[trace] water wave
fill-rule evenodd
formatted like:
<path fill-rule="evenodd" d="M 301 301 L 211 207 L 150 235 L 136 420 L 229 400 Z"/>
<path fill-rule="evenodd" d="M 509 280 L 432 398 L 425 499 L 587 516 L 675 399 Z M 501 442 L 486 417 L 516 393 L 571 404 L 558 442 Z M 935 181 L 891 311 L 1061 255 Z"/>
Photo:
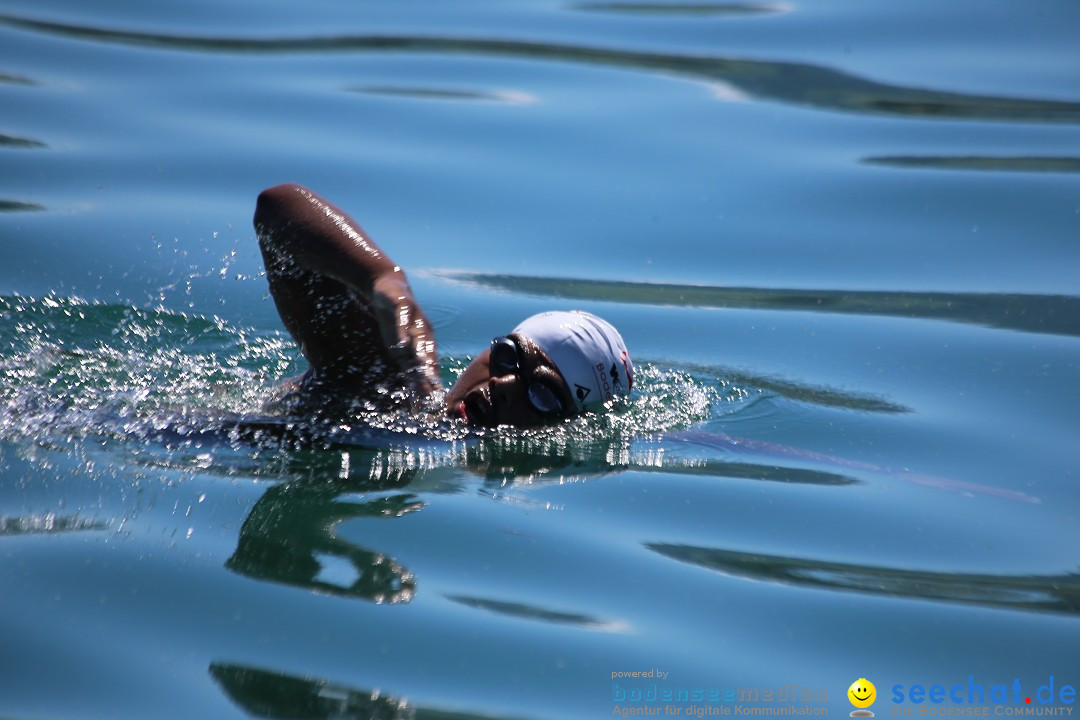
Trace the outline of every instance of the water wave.
<path fill-rule="evenodd" d="M 915 598 L 1026 610 L 1046 610 L 1071 614 L 1080 614 L 1080 571 L 1049 576 L 949 573 L 832 562 L 821 560 L 750 553 L 723 549 L 673 544 L 650 544 L 649 549 L 669 558 L 734 577 L 813 588 L 850 591 L 898 597 Z"/>
<path fill-rule="evenodd" d="M 718 308 L 734 308 L 888 316 L 940 320 L 1035 333 L 1080 336 L 1080 297 L 1067 295 L 1047 295 L 1012 293 L 970 293 L 895 291 L 835 290 L 732 287 L 542 277 L 446 271 L 439 271 L 439 276 L 450 280 L 501 291 L 537 296 L 629 304 Z"/>
<path fill-rule="evenodd" d="M 791 6 L 780 3 L 725 3 L 711 2 L 689 3 L 595 2 L 581 2 L 570 6 L 575 10 L 590 12 L 632 15 L 667 16 L 724 17 L 753 17 L 779 14 L 791 11 Z"/>
<path fill-rule="evenodd" d="M 420 716 L 407 700 L 372 689 L 365 690 L 346 686 L 319 679 L 303 677 L 227 662 L 212 662 L 209 668 L 210 675 L 237 706 L 251 716 L 278 718 L 292 717 L 315 718 L 367 718 L 371 720 L 413 720 Z M 437 713 L 437 717 L 448 718 L 453 716 Z"/>
<path fill-rule="evenodd" d="M 407 98 L 422 100 L 462 101 L 495 103 L 511 105 L 528 105 L 537 102 L 537 97 L 518 91 L 478 90 L 448 87 L 380 85 L 376 86 L 369 85 L 349 89 L 355 92 L 372 95 Z"/>
<path fill-rule="evenodd" d="M 1062 156 L 1001 156 L 979 155 L 953 156 L 926 156 L 892 155 L 867 157 L 862 161 L 867 164 L 899 168 L 1003 172 L 1068 173 L 1080 172 L 1080 157 Z"/>
<path fill-rule="evenodd" d="M 732 57 L 687 55 L 514 39 L 396 35 L 348 35 L 282 38 L 218 37 L 162 33 L 72 24 L 0 14 L 0 24 L 31 32 L 98 42 L 186 52 L 248 54 L 345 53 L 415 53 L 483 56 L 618 67 L 675 76 L 703 83 L 713 89 L 718 83 L 735 89 L 738 94 L 825 110 L 926 119 L 1001 121 L 1075 124 L 1080 122 L 1080 102 L 948 92 L 879 82 L 821 65 L 781 61 L 753 60 Z"/>
<path fill-rule="evenodd" d="M 34 139 L 8 135 L 0 133 L 0 147 L 16 148 L 23 149 L 35 149 L 48 147 L 45 143 Z"/>
<path fill-rule="evenodd" d="M 0 83 L 27 86 L 32 86 L 38 84 L 33 80 L 24 76 L 4 72 L 0 72 Z"/>
<path fill-rule="evenodd" d="M 92 303 L 80 299 L 51 296 L 41 299 L 0 296 L 0 334 L 5 340 L 0 356 L 0 437 L 46 439 L 89 434 L 124 436 L 132 432 L 154 411 L 179 407 L 218 409 L 239 412 L 264 404 L 272 395 L 273 381 L 293 362 L 285 338 L 231 327 L 221 320 L 165 310 Z"/>
<path fill-rule="evenodd" d="M 35 212 L 45 210 L 45 206 L 41 205 L 37 203 L 11 200 L 0 199 L 0 212 Z"/>

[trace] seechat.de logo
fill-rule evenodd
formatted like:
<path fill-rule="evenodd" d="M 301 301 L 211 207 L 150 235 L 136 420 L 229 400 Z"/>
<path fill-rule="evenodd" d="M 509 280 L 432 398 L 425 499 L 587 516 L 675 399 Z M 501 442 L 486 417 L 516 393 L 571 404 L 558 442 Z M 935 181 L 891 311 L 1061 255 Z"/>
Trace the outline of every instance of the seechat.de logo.
<path fill-rule="evenodd" d="M 876 701 L 876 688 L 871 682 L 864 678 L 860 678 L 848 687 L 847 695 L 850 702 L 856 709 L 850 713 L 850 717 L 874 717 L 874 713 L 868 709 Z"/>

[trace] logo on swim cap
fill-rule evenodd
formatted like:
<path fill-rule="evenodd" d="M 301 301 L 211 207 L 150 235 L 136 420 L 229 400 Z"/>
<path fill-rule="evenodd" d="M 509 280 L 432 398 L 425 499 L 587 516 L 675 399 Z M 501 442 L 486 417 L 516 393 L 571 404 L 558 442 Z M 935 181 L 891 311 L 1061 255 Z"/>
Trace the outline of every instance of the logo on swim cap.
<path fill-rule="evenodd" d="M 633 365 L 622 337 L 614 327 L 597 316 L 581 311 L 556 311 L 542 313 L 528 318 L 517 326 L 513 332 L 528 337 L 552 360 L 573 393 L 580 411 L 598 408 L 615 398 L 627 396 L 632 388 L 633 376 Z"/>

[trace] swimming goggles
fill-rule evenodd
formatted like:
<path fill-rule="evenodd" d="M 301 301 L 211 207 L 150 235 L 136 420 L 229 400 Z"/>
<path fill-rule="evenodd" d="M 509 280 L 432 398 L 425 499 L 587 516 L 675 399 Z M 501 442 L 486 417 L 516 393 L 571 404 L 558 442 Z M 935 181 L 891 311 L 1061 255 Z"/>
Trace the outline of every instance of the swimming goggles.
<path fill-rule="evenodd" d="M 493 339 L 490 350 L 489 361 L 489 366 L 492 376 L 499 377 L 515 373 L 521 374 L 521 351 L 517 343 L 510 337 L 504 336 Z M 556 393 L 548 384 L 536 379 L 530 379 L 527 388 L 527 397 L 530 404 L 537 413 L 546 416 L 554 416 L 560 414 L 564 411 L 563 405 Z"/>

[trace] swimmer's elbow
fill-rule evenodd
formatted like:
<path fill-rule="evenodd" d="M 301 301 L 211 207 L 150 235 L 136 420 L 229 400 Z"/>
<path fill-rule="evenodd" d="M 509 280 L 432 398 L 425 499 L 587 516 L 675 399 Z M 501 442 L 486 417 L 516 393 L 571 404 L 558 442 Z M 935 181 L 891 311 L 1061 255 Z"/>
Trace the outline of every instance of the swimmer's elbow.
<path fill-rule="evenodd" d="M 262 240 L 264 235 L 270 235 L 305 205 L 305 196 L 310 195 L 310 191 L 295 183 L 285 183 L 263 190 L 258 196 L 253 220 L 256 231 Z"/>

